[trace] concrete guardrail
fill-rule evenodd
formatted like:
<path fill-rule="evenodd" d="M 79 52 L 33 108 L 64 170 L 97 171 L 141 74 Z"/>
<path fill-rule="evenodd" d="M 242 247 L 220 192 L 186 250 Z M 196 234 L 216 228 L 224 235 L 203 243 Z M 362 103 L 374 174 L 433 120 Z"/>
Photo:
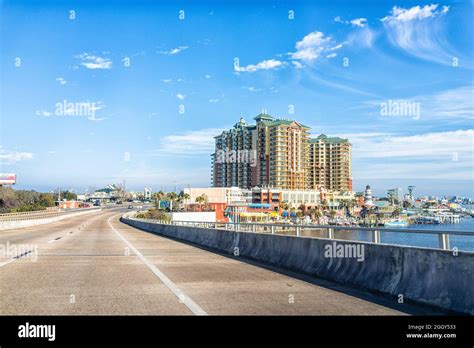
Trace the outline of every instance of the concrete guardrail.
<path fill-rule="evenodd" d="M 401 298 L 419 303 L 457 312 L 474 315 L 474 253 L 374 243 L 309 237 L 301 237 L 226 230 L 165 224 L 150 220 L 132 218 L 122 216 L 121 221 L 129 225 L 146 231 L 196 244 L 225 253 L 234 254 L 274 266 L 326 279 L 393 296 L 397 299 Z"/>
<path fill-rule="evenodd" d="M 0 231 L 35 226 L 45 224 L 62 220 L 66 218 L 100 211 L 100 208 L 89 208 L 83 209 L 61 211 L 56 210 L 52 211 L 42 211 L 26 212 L 6 214 L 0 214 Z"/>

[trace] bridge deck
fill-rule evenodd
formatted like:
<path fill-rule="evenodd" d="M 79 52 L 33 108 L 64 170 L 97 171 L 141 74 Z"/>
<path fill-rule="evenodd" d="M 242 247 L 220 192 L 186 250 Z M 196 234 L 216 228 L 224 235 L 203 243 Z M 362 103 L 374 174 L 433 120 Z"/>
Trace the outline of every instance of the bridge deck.
<path fill-rule="evenodd" d="M 115 211 L 107 211 L 92 215 L 76 217 L 43 226 L 0 232 L 0 244 L 39 246 L 37 261 L 27 255 L 13 261 L 9 257 L 0 259 L 0 314 L 141 314 L 150 315 L 223 314 L 299 315 L 303 314 L 322 315 L 374 315 L 441 314 L 434 310 L 407 304 L 400 305 L 396 301 L 326 281 L 282 271 L 234 257 L 219 254 L 194 246 L 151 234 L 126 225 L 117 220 L 121 213 Z"/>

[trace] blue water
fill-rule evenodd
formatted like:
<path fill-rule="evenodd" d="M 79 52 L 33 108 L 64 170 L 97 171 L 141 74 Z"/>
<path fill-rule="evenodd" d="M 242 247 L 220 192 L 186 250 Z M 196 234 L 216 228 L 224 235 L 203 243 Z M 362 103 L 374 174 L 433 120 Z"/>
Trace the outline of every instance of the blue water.
<path fill-rule="evenodd" d="M 438 235 L 428 234 L 394 232 L 383 232 L 383 228 L 381 228 L 381 243 L 424 247 L 435 248 L 439 248 Z M 454 231 L 458 230 L 474 232 L 474 218 L 466 217 L 467 218 L 462 218 L 459 224 L 422 225 L 412 225 L 406 228 L 406 230 L 426 230 L 449 231 Z M 455 247 L 459 250 L 470 251 L 474 251 L 474 236 L 459 236 L 449 235 L 450 249 Z M 353 237 L 365 241 L 371 241 L 371 233 L 364 231 L 357 231 Z"/>
<path fill-rule="evenodd" d="M 384 232 L 381 226 L 381 243 L 432 248 L 439 248 L 438 234 L 426 234 L 403 232 Z M 466 217 L 461 219 L 459 224 L 422 225 L 414 225 L 404 228 L 400 230 L 421 230 L 454 231 L 456 230 L 474 232 L 474 218 Z M 336 239 L 349 240 L 354 240 L 371 242 L 372 238 L 372 232 L 368 231 L 346 230 L 334 230 L 334 236 Z M 459 236 L 449 235 L 450 249 L 457 247 L 458 250 L 474 252 L 474 236 Z M 327 233 L 326 229 L 302 229 L 302 235 L 323 238 L 327 238 Z M 287 233 L 291 234 L 294 232 L 290 231 Z"/>

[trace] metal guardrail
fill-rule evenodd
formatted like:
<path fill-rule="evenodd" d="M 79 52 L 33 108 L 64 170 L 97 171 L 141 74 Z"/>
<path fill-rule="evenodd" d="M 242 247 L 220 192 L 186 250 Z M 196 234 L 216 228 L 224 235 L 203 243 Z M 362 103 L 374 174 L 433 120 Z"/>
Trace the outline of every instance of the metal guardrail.
<path fill-rule="evenodd" d="M 80 208 L 64 210 L 58 210 L 60 209 L 52 210 L 48 210 L 24 212 L 0 214 L 0 221 L 15 221 L 32 220 L 48 218 L 53 217 L 75 213 L 85 211 L 95 210 L 99 210 L 99 207 L 93 207 L 91 208 Z"/>
<path fill-rule="evenodd" d="M 416 230 L 389 228 L 376 228 L 349 226 L 315 225 L 272 224 L 252 223 L 231 223 L 209 222 L 175 221 L 168 221 L 145 219 L 140 219 L 134 218 L 134 219 L 148 222 L 153 221 L 157 223 L 177 226 L 206 228 L 210 228 L 227 230 L 243 232 L 291 235 L 299 237 L 309 237 L 307 236 L 302 236 L 302 230 L 308 229 L 311 230 L 326 230 L 326 239 L 334 239 L 334 231 L 366 231 L 371 233 L 371 243 L 381 243 L 381 232 L 385 232 L 423 234 L 429 234 L 438 236 L 439 249 L 449 250 L 449 235 L 469 236 L 474 237 L 474 231 L 450 231 L 428 230 Z"/>

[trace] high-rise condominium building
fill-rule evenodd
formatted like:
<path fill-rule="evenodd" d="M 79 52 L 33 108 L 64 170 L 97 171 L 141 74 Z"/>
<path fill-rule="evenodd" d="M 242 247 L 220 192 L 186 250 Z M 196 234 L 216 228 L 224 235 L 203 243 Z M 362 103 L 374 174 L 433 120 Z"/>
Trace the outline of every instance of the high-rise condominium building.
<path fill-rule="evenodd" d="M 315 139 L 309 140 L 309 128 L 294 120 L 276 119 L 266 113 L 262 113 L 255 118 L 256 125 L 249 125 L 242 119 L 231 128 L 215 138 L 215 153 L 211 155 L 212 161 L 212 182 L 214 187 L 228 187 L 235 186 L 243 188 L 248 188 L 258 186 L 272 187 L 290 190 L 318 189 L 322 187 L 333 190 L 352 190 L 350 158 L 350 144 L 347 140 L 338 138 L 328 138 L 323 135 Z"/>
<path fill-rule="evenodd" d="M 250 188 L 252 185 L 252 169 L 255 165 L 256 161 L 256 152 L 252 143 L 253 136 L 252 135 L 255 131 L 255 126 L 248 125 L 242 118 L 234 125 L 233 128 L 227 131 L 223 131 L 221 135 L 215 137 L 215 153 L 211 155 L 212 167 L 212 182 L 214 187 L 231 187 Z"/>
<path fill-rule="evenodd" d="M 255 119 L 257 123 L 256 127 L 257 135 L 257 159 L 256 186 L 268 186 L 292 190 L 303 189 L 307 188 L 308 160 L 307 162 L 308 146 L 309 128 L 295 121 L 289 120 L 275 119 L 271 116 L 266 114 L 260 114 Z"/>
<path fill-rule="evenodd" d="M 324 188 L 328 190 L 339 191 L 352 191 L 351 145 L 348 140 L 337 137 L 328 137 L 323 134 L 310 140 L 309 157 L 309 186 L 313 189 Z"/>

